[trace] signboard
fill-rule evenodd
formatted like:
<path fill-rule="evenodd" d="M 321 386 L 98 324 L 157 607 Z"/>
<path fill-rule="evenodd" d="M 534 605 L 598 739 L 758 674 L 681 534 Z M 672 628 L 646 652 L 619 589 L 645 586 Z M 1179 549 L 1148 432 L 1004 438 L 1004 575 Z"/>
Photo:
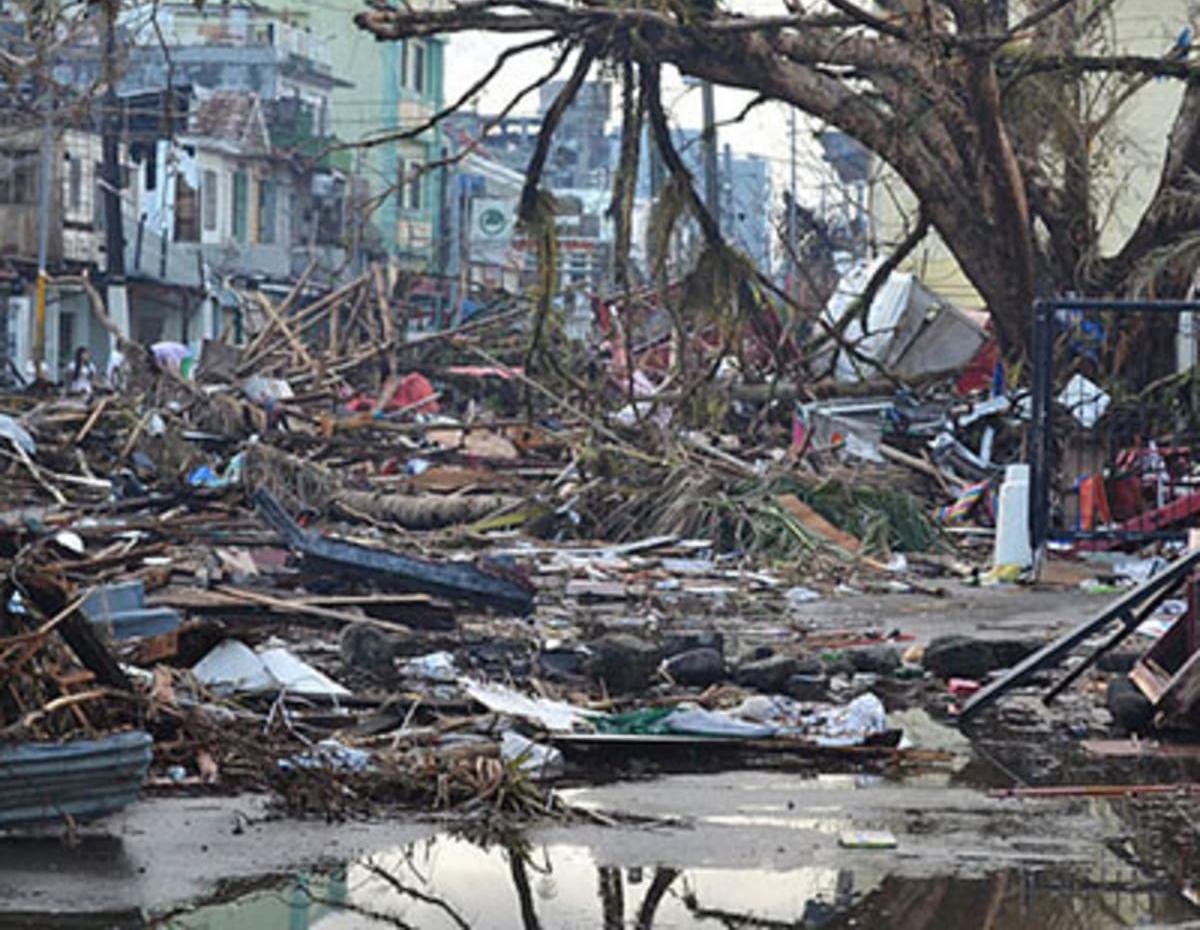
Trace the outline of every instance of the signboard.
<path fill-rule="evenodd" d="M 470 253 L 472 262 L 502 265 L 510 264 L 513 260 L 512 252 L 516 202 L 512 200 L 492 198 L 477 198 L 471 202 L 471 232 Z"/>

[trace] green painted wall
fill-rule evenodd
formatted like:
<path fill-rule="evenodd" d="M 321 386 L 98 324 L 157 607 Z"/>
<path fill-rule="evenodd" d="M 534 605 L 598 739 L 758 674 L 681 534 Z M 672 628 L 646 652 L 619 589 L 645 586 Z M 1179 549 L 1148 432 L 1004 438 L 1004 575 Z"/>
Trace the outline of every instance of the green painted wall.
<path fill-rule="evenodd" d="M 352 24 L 357 7 L 348 0 L 331 0 L 327 3 L 307 3 L 296 0 L 263 0 L 265 5 L 300 22 L 307 22 L 315 35 L 328 43 L 332 54 L 334 75 L 355 85 L 334 90 L 331 124 L 336 135 L 344 141 L 353 141 L 377 132 L 398 126 L 400 100 L 416 101 L 426 113 L 433 113 L 443 105 L 444 83 L 444 41 L 428 39 L 429 55 L 425 93 L 419 94 L 401 86 L 399 70 L 402 55 L 399 43 L 378 41 Z M 363 151 L 360 163 L 364 174 L 369 178 L 373 193 L 380 192 L 397 179 L 398 145 L 387 144 Z M 384 201 L 372 218 L 390 251 L 397 251 L 396 232 L 401 215 L 394 196 Z M 438 214 L 440 172 L 427 181 L 421 210 L 415 218 L 438 229 L 440 218 Z M 441 148 L 440 131 L 421 141 L 420 146 L 426 161 L 437 158 Z M 429 265 L 437 252 L 431 246 L 418 258 L 420 264 Z"/>

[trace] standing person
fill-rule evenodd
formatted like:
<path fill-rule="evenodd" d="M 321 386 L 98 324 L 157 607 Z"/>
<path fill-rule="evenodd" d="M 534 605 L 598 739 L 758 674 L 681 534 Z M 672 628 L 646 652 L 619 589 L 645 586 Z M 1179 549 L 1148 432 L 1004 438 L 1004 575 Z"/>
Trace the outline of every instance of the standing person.
<path fill-rule="evenodd" d="M 110 352 L 106 370 L 105 380 L 111 390 L 119 392 L 124 390 L 127 370 L 126 360 L 124 355 L 119 348 L 113 347 Z"/>
<path fill-rule="evenodd" d="M 75 350 L 74 358 L 68 383 L 68 394 L 90 396 L 93 389 L 93 380 L 95 376 L 95 367 L 90 358 L 90 354 L 87 348 L 81 345 Z"/>

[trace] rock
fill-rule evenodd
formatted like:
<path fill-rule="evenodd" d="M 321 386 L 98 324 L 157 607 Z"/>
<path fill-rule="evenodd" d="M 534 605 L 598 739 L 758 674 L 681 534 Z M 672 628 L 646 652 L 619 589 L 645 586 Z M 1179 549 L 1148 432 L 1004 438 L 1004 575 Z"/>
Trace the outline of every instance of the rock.
<path fill-rule="evenodd" d="M 385 673 L 394 669 L 397 645 L 395 640 L 377 627 L 364 623 L 354 623 L 344 627 L 339 636 L 339 650 L 342 662 L 348 668 L 375 674 Z"/>
<path fill-rule="evenodd" d="M 811 676 L 823 676 L 827 673 L 825 666 L 817 656 L 810 655 L 798 657 L 798 662 L 796 674 Z"/>
<path fill-rule="evenodd" d="M 557 648 L 544 649 L 539 653 L 537 661 L 539 669 L 542 675 L 552 678 L 573 678 L 582 676 L 584 672 L 584 665 L 587 655 L 582 650 L 571 647 L 561 647 Z"/>
<path fill-rule="evenodd" d="M 886 675 L 894 673 L 901 665 L 901 658 L 899 653 L 894 647 L 886 645 L 877 645 L 853 650 L 848 654 L 855 670 L 859 672 L 867 672 Z"/>
<path fill-rule="evenodd" d="M 1101 656 L 1097 662 L 1096 667 L 1099 671 L 1111 673 L 1127 673 L 1132 670 L 1134 666 L 1141 657 L 1142 652 L 1133 650 L 1117 650 Z"/>
<path fill-rule="evenodd" d="M 965 636 L 952 635 L 935 638 L 927 647 L 923 657 L 924 667 L 943 679 L 956 678 L 983 679 L 995 665 L 995 657 L 990 643 Z"/>
<path fill-rule="evenodd" d="M 720 631 L 708 630 L 694 630 L 677 632 L 665 634 L 663 640 L 663 654 L 668 658 L 699 649 L 712 649 L 722 656 L 724 655 L 724 636 Z"/>
<path fill-rule="evenodd" d="M 823 674 L 806 674 L 802 673 L 790 676 L 785 685 L 785 692 L 795 700 L 810 702 L 823 702 L 829 699 L 829 679 Z"/>
<path fill-rule="evenodd" d="M 842 652 L 837 652 L 822 661 L 822 666 L 825 673 L 830 676 L 841 675 L 847 678 L 853 675 L 855 671 L 854 665 L 848 655 Z"/>
<path fill-rule="evenodd" d="M 1118 727 L 1125 732 L 1141 734 L 1151 730 L 1154 714 L 1153 705 L 1137 687 L 1125 676 L 1121 675 L 1112 679 L 1109 684 L 1106 695 L 1106 705 Z"/>
<path fill-rule="evenodd" d="M 750 661 L 743 664 L 737 669 L 736 680 L 739 685 L 753 688 L 766 693 L 784 693 L 789 678 L 798 672 L 799 663 L 795 658 L 788 656 L 772 656 L 767 658 Z"/>
<path fill-rule="evenodd" d="M 650 643 L 634 635 L 625 633 L 616 633 L 603 636 L 587 644 L 591 654 L 584 666 L 588 675 L 604 683 L 611 693 L 628 693 L 642 691 L 649 685 L 661 661 L 661 651 Z"/>
<path fill-rule="evenodd" d="M 937 638 L 926 647 L 922 661 L 926 669 L 943 678 L 965 678 L 984 680 L 992 670 L 1011 668 L 1044 645 L 1040 640 L 984 640 L 962 635 L 951 635 Z"/>
<path fill-rule="evenodd" d="M 669 657 L 663 664 L 664 671 L 676 682 L 682 685 L 704 687 L 722 680 L 725 674 L 724 660 L 720 652 L 713 648 L 697 648 Z"/>
<path fill-rule="evenodd" d="M 1026 640 L 993 640 L 987 641 L 991 647 L 993 656 L 993 664 L 992 669 L 1005 669 L 1013 667 L 1044 646 L 1045 642 L 1035 639 Z"/>

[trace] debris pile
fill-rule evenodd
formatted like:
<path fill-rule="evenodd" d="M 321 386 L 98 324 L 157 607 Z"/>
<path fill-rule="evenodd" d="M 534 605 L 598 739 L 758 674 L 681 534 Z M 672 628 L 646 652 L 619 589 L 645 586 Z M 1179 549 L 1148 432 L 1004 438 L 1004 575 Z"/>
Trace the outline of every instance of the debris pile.
<path fill-rule="evenodd" d="M 938 468 L 898 452 L 879 462 L 844 455 L 844 441 L 820 448 L 798 437 L 790 407 L 720 402 L 720 413 L 700 422 L 693 401 L 626 392 L 611 372 L 597 374 L 598 390 L 528 375 L 520 311 L 409 339 L 374 272 L 301 308 L 295 291 L 277 307 L 259 294 L 243 301 L 252 336 L 242 347 L 206 341 L 197 358 L 125 343 L 122 388 L 67 399 L 37 388 L 0 397 L 6 503 L 0 518 L 0 549 L 9 567 L 0 596 L 0 733 L 5 746 L 56 745 L 137 733 L 154 742 L 149 787 L 163 791 L 269 789 L 289 810 L 340 817 L 392 802 L 544 814 L 565 809 L 546 786 L 628 758 L 694 766 L 698 757 L 768 765 L 785 756 L 838 764 L 892 764 L 916 757 L 887 723 L 877 691 L 922 673 L 901 658 L 896 634 L 813 629 L 802 606 L 840 592 L 940 592 L 938 576 L 962 572 L 930 518 L 932 496 L 945 500 Z"/>

